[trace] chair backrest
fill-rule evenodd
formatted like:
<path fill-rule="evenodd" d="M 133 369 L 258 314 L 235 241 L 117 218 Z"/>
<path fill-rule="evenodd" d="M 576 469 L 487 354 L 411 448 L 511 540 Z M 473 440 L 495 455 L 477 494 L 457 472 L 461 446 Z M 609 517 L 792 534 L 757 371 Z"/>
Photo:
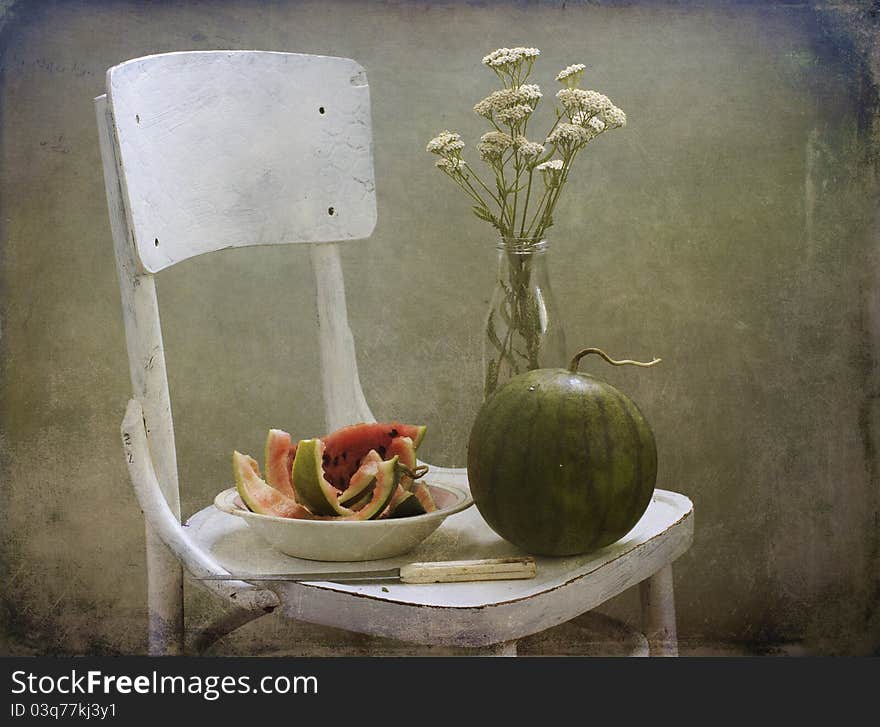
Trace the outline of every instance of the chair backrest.
<path fill-rule="evenodd" d="M 229 247 L 303 242 L 316 243 L 367 238 L 376 222 L 369 92 L 364 69 L 350 59 L 258 51 L 175 52 L 135 59 L 109 69 L 106 95 L 95 99 L 106 187 L 121 292 L 133 394 L 141 400 L 154 466 L 165 498 L 179 518 L 179 497 L 175 445 L 159 315 L 152 274 L 196 255 Z M 374 421 L 359 384 L 353 340 L 348 326 L 342 273 L 336 245 L 311 245 L 311 262 L 316 276 L 324 402 L 328 430 L 353 421 Z"/>
<path fill-rule="evenodd" d="M 373 174 L 369 89 L 363 68 L 351 59 L 285 53 L 246 51 L 173 52 L 132 60 L 110 69 L 107 74 L 107 96 L 114 123 L 126 213 L 140 265 L 151 274 L 197 254 L 243 245 L 336 241 L 369 237 L 377 221 Z"/>

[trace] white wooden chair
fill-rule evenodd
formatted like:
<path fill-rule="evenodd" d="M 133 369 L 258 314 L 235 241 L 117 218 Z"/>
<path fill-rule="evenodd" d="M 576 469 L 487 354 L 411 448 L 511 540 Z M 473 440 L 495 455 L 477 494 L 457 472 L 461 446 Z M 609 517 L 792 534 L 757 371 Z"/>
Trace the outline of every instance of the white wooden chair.
<path fill-rule="evenodd" d="M 176 263 L 207 252 L 247 245 L 307 243 L 317 284 L 322 374 L 327 431 L 358 421 L 375 421 L 359 383 L 353 339 L 348 324 L 338 243 L 370 237 L 376 221 L 369 90 L 364 69 L 350 59 L 248 50 L 165 53 L 129 61 L 108 70 L 106 93 L 95 100 L 110 217 L 120 286 L 133 393 L 122 423 L 124 448 L 133 485 L 146 522 L 150 654 L 183 653 L 183 574 L 199 577 L 246 571 L 276 572 L 322 566 L 282 556 L 258 541 L 241 520 L 208 506 L 181 524 L 175 445 L 154 275 Z M 191 648 L 198 652 L 237 627 L 275 610 L 293 619 L 420 643 L 489 648 L 496 653 L 515 653 L 516 640 L 566 622 L 635 585 L 640 584 L 644 630 L 653 654 L 677 654 L 671 563 L 689 547 L 692 537 L 692 503 L 682 495 L 657 489 L 649 510 L 632 532 L 616 544 L 587 556 L 541 560 L 534 580 L 425 585 L 342 585 L 324 582 L 255 585 L 238 581 L 194 581 L 226 602 L 227 614 L 203 629 Z M 503 556 L 518 551 L 493 533 L 473 507 L 448 519 L 411 557 L 422 560 Z M 467 487 L 466 470 L 431 467 L 432 477 Z"/>

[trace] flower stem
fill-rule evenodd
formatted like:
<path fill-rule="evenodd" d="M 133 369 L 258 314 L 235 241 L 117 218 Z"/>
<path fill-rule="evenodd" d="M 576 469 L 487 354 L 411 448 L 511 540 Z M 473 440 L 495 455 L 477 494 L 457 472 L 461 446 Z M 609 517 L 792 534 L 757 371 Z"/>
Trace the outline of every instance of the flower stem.
<path fill-rule="evenodd" d="M 541 210 L 545 200 L 546 200 L 551 188 L 546 186 L 544 192 L 537 206 L 535 213 L 526 230 L 525 234 L 520 236 L 531 238 L 533 236 L 531 231 L 532 227 L 538 219 L 541 214 Z"/>
<path fill-rule="evenodd" d="M 525 201 L 523 208 L 522 220 L 520 227 L 520 237 L 523 237 L 524 233 L 524 229 L 530 198 L 534 168 L 533 166 L 529 172 L 528 184 Z"/>

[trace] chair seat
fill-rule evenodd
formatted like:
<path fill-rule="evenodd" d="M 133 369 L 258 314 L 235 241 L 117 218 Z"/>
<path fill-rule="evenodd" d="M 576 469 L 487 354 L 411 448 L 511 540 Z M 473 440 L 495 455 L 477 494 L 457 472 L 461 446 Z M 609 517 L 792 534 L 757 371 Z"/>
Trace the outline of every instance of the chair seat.
<path fill-rule="evenodd" d="M 693 533 L 693 505 L 688 498 L 678 493 L 657 489 L 645 514 L 633 529 L 618 542 L 587 555 L 557 558 L 537 557 L 537 577 L 525 580 L 430 584 L 341 584 L 322 581 L 272 583 L 272 589 L 279 595 L 281 612 L 293 619 L 364 633 L 422 643 L 477 647 L 513 640 L 564 623 L 649 577 L 688 549 Z M 395 567 L 408 562 L 518 556 L 524 553 L 492 531 L 474 506 L 452 516 L 416 549 L 402 556 L 376 561 L 331 564 L 294 558 L 273 549 L 247 526 L 245 521 L 210 506 L 193 515 L 186 523 L 189 536 L 230 572 L 270 573 L 348 569 L 361 570 Z M 465 470 L 447 470 L 445 478 L 467 487 Z M 432 618 L 430 630 L 426 626 L 428 617 Z"/>

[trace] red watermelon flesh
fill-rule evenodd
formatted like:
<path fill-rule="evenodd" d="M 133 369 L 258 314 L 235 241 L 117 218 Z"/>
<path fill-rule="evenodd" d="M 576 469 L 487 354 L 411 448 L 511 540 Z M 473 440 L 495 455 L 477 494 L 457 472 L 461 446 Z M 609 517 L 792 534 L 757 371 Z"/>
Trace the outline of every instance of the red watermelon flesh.
<path fill-rule="evenodd" d="M 398 456 L 400 464 L 414 471 L 417 465 L 416 450 L 412 439 L 407 436 L 401 436 L 392 440 L 386 455 L 387 458 Z M 402 472 L 399 484 L 403 489 L 408 491 L 412 488 L 413 478 L 409 475 Z"/>
<path fill-rule="evenodd" d="M 235 451 L 233 455 L 233 466 L 236 483 L 236 487 L 240 497 L 250 511 L 261 514 L 294 519 L 308 519 L 313 517 L 308 510 L 266 483 L 260 476 L 257 462 L 251 457 Z"/>
<path fill-rule="evenodd" d="M 357 510 L 359 505 L 365 504 L 369 499 L 368 494 L 374 484 L 378 471 L 378 467 L 383 461 L 376 451 L 371 449 L 365 457 L 362 464 L 350 479 L 348 488 L 340 494 L 338 500 L 339 504 Z"/>
<path fill-rule="evenodd" d="M 352 475 L 359 469 L 363 459 L 371 450 L 375 450 L 383 460 L 394 456 L 390 451 L 395 440 L 401 437 L 410 437 L 413 447 L 417 449 L 425 434 L 426 427 L 395 422 L 387 423 L 364 423 L 347 426 L 321 438 L 325 446 L 323 458 L 323 466 L 325 477 L 332 485 L 341 490 L 347 489 Z M 395 449 L 401 445 L 397 442 Z"/>
<path fill-rule="evenodd" d="M 437 510 L 437 506 L 427 486 L 418 481 L 409 492 L 398 486 L 398 490 L 381 516 L 387 518 L 405 517 L 429 513 Z"/>
<path fill-rule="evenodd" d="M 266 482 L 286 496 L 290 498 L 296 499 L 296 494 L 292 485 L 291 473 L 293 461 L 295 455 L 296 445 L 291 443 L 291 437 L 289 433 L 279 429 L 270 429 L 266 440 L 264 459 Z"/>
<path fill-rule="evenodd" d="M 413 493 L 419 501 L 426 514 L 437 510 L 437 505 L 427 485 L 423 483 L 417 483 L 413 489 Z"/>

